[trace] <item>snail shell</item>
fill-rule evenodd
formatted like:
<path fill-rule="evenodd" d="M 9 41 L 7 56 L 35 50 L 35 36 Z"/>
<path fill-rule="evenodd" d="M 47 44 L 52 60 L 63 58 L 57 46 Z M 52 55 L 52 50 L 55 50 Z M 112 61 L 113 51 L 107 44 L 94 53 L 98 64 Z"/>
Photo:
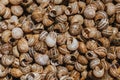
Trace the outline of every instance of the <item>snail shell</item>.
<path fill-rule="evenodd" d="M 21 38 L 18 42 L 17 46 L 19 51 L 23 53 L 28 52 L 29 48 L 27 41 L 25 38 Z"/>
<path fill-rule="evenodd" d="M 103 77 L 104 73 L 104 68 L 100 69 L 100 67 L 96 66 L 94 70 L 93 71 L 93 75 L 98 78 L 99 78 Z"/>
<path fill-rule="evenodd" d="M 48 34 L 48 32 L 46 31 L 42 31 L 39 36 L 39 40 L 44 41 L 46 37 Z"/>
<path fill-rule="evenodd" d="M 13 28 L 12 31 L 12 37 L 15 39 L 19 39 L 23 37 L 23 32 L 21 28 Z"/>
<path fill-rule="evenodd" d="M 76 38 L 72 37 L 69 37 L 67 40 L 67 48 L 72 51 L 76 50 L 78 48 L 79 44 Z"/>
<path fill-rule="evenodd" d="M 87 52 L 87 48 L 84 42 L 79 42 L 79 45 L 78 50 L 82 53 L 86 53 Z"/>
<path fill-rule="evenodd" d="M 66 34 L 58 34 L 57 39 L 57 44 L 60 45 L 64 45 L 67 39 L 65 35 Z"/>
<path fill-rule="evenodd" d="M 2 64 L 6 66 L 8 66 L 12 64 L 14 60 L 15 57 L 11 55 L 3 55 L 1 59 Z"/>
<path fill-rule="evenodd" d="M 0 3 L 0 15 L 3 15 L 5 12 L 6 8 L 4 4 Z"/>
<path fill-rule="evenodd" d="M 95 52 L 91 51 L 88 51 L 85 55 L 87 59 L 92 60 L 98 57 L 96 53 L 95 55 Z"/>
<path fill-rule="evenodd" d="M 11 17 L 11 12 L 10 8 L 7 8 L 6 6 L 5 14 L 4 12 L 3 18 L 7 19 Z"/>
<path fill-rule="evenodd" d="M 83 65 L 79 64 L 81 63 L 75 62 L 75 69 L 80 72 L 84 71 L 87 67 L 88 66 Z"/>
<path fill-rule="evenodd" d="M 107 49 L 104 47 L 99 47 L 95 49 L 94 52 L 100 57 L 105 57 L 107 53 Z"/>
<path fill-rule="evenodd" d="M 23 13 L 23 8 L 22 7 L 18 5 L 13 5 L 15 6 L 11 6 L 11 11 L 14 15 L 19 16 L 21 16 Z"/>
<path fill-rule="evenodd" d="M 88 64 L 88 61 L 86 57 L 81 55 L 78 55 L 77 60 L 80 64 L 84 65 Z"/>
<path fill-rule="evenodd" d="M 43 71 L 43 66 L 41 66 L 35 63 L 36 64 L 31 65 L 31 71 L 34 72 L 42 73 Z"/>
<path fill-rule="evenodd" d="M 17 68 L 12 68 L 11 70 L 10 68 L 10 73 L 12 76 L 17 78 L 22 76 L 23 74 L 21 70 Z"/>
<path fill-rule="evenodd" d="M 56 44 L 57 34 L 54 32 L 50 32 L 47 36 L 45 40 L 46 44 L 50 47 L 54 47 Z"/>
<path fill-rule="evenodd" d="M 8 42 L 11 36 L 12 32 L 9 30 L 5 30 L 2 34 L 1 36 L 3 41 L 6 42 Z"/>
<path fill-rule="evenodd" d="M 70 52 L 67 48 L 67 46 L 66 45 L 62 45 L 58 47 L 58 49 L 60 53 L 66 55 L 64 54 L 69 54 Z"/>
<path fill-rule="evenodd" d="M 9 0 L 1 0 L 0 3 L 4 4 L 5 5 L 9 4 Z"/>
<path fill-rule="evenodd" d="M 15 5 L 19 4 L 24 0 L 9 0 L 10 3 Z"/>
<path fill-rule="evenodd" d="M 58 66 L 57 69 L 58 70 L 58 74 L 57 74 L 59 78 L 68 74 L 68 69 L 66 67 Z"/>
<path fill-rule="evenodd" d="M 90 41 L 87 41 L 86 45 L 87 49 L 92 50 L 96 49 L 98 46 L 97 47 L 97 42 L 93 40 L 88 40 Z"/>
<path fill-rule="evenodd" d="M 108 15 L 113 15 L 114 14 L 116 10 L 115 9 L 115 5 L 112 3 L 107 3 L 106 5 L 107 9 L 106 10 Z"/>
<path fill-rule="evenodd" d="M 90 68 L 94 69 L 96 66 L 100 64 L 100 59 L 96 58 L 92 60 L 91 60 L 90 64 Z"/>
<path fill-rule="evenodd" d="M 6 43 L 2 45 L 1 48 L 1 53 L 5 54 L 9 54 L 10 53 L 12 49 L 12 45 L 8 43 Z"/>
<path fill-rule="evenodd" d="M 44 54 L 41 54 L 35 53 L 34 58 L 36 63 L 37 63 L 43 66 L 43 65 L 47 65 L 49 60 L 49 59 L 48 55 Z"/>
<path fill-rule="evenodd" d="M 5 68 L 4 66 L 0 64 L 0 77 L 4 77 L 8 75 L 7 74 L 9 73 L 9 68 Z"/>

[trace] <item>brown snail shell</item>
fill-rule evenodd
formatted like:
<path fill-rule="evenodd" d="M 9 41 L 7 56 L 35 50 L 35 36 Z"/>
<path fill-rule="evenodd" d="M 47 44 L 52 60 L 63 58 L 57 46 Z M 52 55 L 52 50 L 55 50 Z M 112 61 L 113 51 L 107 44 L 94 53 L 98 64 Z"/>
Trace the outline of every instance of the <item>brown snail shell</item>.
<path fill-rule="evenodd" d="M 6 43 L 2 45 L 1 48 L 1 53 L 5 54 L 9 54 L 10 53 L 12 49 L 12 45 L 8 43 Z"/>
<path fill-rule="evenodd" d="M 18 78 L 16 77 L 21 77 L 23 75 L 22 71 L 18 68 L 14 68 L 10 69 L 10 74 L 15 77 Z"/>
<path fill-rule="evenodd" d="M 6 8 L 4 4 L 0 3 L 0 15 L 3 15 L 5 12 Z"/>
<path fill-rule="evenodd" d="M 5 5 L 9 4 L 9 0 L 1 0 L 0 3 L 4 4 Z"/>
<path fill-rule="evenodd" d="M 17 46 L 19 51 L 23 53 L 28 52 L 29 48 L 27 41 L 25 38 L 21 38 L 18 42 Z"/>
<path fill-rule="evenodd" d="M 6 66 L 8 66 L 12 64 L 14 60 L 15 57 L 11 55 L 3 55 L 1 59 L 2 64 Z"/>
<path fill-rule="evenodd" d="M 12 37 L 15 39 L 19 39 L 23 37 L 23 32 L 21 28 L 13 28 L 12 31 Z"/>
<path fill-rule="evenodd" d="M 115 5 L 112 3 L 107 3 L 106 5 L 107 9 L 106 10 L 108 15 L 113 15 L 114 14 L 116 10 L 115 9 Z"/>
<path fill-rule="evenodd" d="M 8 42 L 11 36 L 12 32 L 9 30 L 5 30 L 2 34 L 1 36 L 3 41 L 6 42 Z"/>
<path fill-rule="evenodd" d="M 21 16 L 23 13 L 23 8 L 21 6 L 17 5 L 15 6 L 11 6 L 11 11 L 14 15 L 19 16 Z"/>
<path fill-rule="evenodd" d="M 87 52 L 87 48 L 84 42 L 79 42 L 79 45 L 78 50 L 82 53 L 86 53 Z"/>

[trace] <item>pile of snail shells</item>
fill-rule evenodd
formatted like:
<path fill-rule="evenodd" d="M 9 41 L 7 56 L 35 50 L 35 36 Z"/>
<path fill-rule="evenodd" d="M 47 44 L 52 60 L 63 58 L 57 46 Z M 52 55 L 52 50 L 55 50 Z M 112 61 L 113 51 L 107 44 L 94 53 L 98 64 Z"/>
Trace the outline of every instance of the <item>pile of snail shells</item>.
<path fill-rule="evenodd" d="M 120 0 L 0 0 L 0 80 L 109 80 L 120 80 Z"/>

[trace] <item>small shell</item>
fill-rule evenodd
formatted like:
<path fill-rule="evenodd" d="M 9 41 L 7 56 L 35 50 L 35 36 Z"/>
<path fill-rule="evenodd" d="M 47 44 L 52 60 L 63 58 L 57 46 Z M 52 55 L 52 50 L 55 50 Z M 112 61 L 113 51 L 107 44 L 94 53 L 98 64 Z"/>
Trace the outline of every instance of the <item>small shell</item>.
<path fill-rule="evenodd" d="M 87 59 L 92 60 L 98 57 L 96 53 L 92 51 L 88 51 L 85 55 Z"/>
<path fill-rule="evenodd" d="M 22 76 L 23 74 L 21 70 L 17 68 L 12 68 L 11 70 L 10 68 L 10 73 L 12 76 L 17 78 Z"/>
<path fill-rule="evenodd" d="M 79 64 L 81 63 L 75 62 L 75 66 L 74 64 L 76 70 L 80 72 L 84 71 L 87 67 L 88 66 L 83 65 Z"/>
<path fill-rule="evenodd" d="M 94 6 L 95 5 L 89 5 L 85 8 L 84 12 L 84 16 L 88 19 L 91 19 L 95 17 L 96 12 Z"/>
<path fill-rule="evenodd" d="M 95 26 L 95 24 L 94 20 L 90 19 L 84 19 L 84 25 L 87 27 L 91 27 Z"/>
<path fill-rule="evenodd" d="M 20 66 L 20 70 L 21 70 L 23 74 L 26 74 L 30 72 L 31 70 L 31 69 L 30 65 L 28 65 L 24 67 L 22 66 Z"/>
<path fill-rule="evenodd" d="M 8 42 L 11 36 L 12 32 L 9 30 L 5 30 L 2 34 L 1 36 L 3 41 L 6 42 Z"/>
<path fill-rule="evenodd" d="M 67 48 L 72 51 L 77 50 L 77 49 L 79 45 L 79 44 L 76 38 L 72 37 L 69 37 L 67 40 Z"/>
<path fill-rule="evenodd" d="M 63 59 L 64 63 L 69 64 L 75 64 L 73 63 L 77 60 L 76 59 L 75 57 L 70 55 L 71 54 L 66 54 Z"/>
<path fill-rule="evenodd" d="M 41 54 L 35 53 L 34 58 L 36 63 L 37 63 L 43 66 L 43 65 L 47 65 L 49 60 L 49 59 L 48 55 L 44 54 Z"/>
<path fill-rule="evenodd" d="M 98 78 L 99 78 L 103 77 L 105 72 L 104 73 L 104 68 L 100 69 L 100 67 L 96 66 L 94 70 L 93 71 L 93 75 Z"/>
<path fill-rule="evenodd" d="M 102 46 L 106 48 L 110 47 L 110 43 L 109 39 L 105 38 L 107 37 L 103 37 L 97 40 L 100 40 L 98 41 L 98 45 Z M 100 43 L 100 44 L 99 45 L 99 43 Z"/>
<path fill-rule="evenodd" d="M 86 7 L 86 3 L 82 1 L 80 1 L 78 2 L 79 8 L 79 10 L 81 14 L 83 13 Z"/>
<path fill-rule="evenodd" d="M 104 10 L 105 8 L 105 6 L 103 2 L 99 0 L 95 1 L 92 3 L 95 4 L 97 8 L 97 10 Z"/>
<path fill-rule="evenodd" d="M 17 58 L 15 58 L 12 64 L 12 67 L 18 68 L 20 65 L 19 59 Z"/>
<path fill-rule="evenodd" d="M 84 21 L 82 16 L 77 14 L 77 15 L 72 16 L 70 19 L 71 24 L 75 23 L 79 23 L 81 26 L 83 24 L 83 20 Z"/>
<path fill-rule="evenodd" d="M 98 11 L 95 16 L 95 21 L 96 21 L 100 19 L 107 19 L 108 17 L 107 13 L 104 11 Z"/>
<path fill-rule="evenodd" d="M 97 48 L 98 46 L 96 41 L 94 40 L 91 40 L 87 41 L 86 45 L 87 49 L 91 50 L 91 51 Z"/>
<path fill-rule="evenodd" d="M 80 54 L 77 58 L 77 60 L 80 64 L 84 65 L 88 64 L 88 61 L 86 57 L 81 55 Z"/>
<path fill-rule="evenodd" d="M 57 58 L 59 55 L 60 54 L 57 48 L 55 47 L 51 48 L 48 52 L 48 56 L 53 59 Z"/>
<path fill-rule="evenodd" d="M 37 9 L 39 8 L 36 9 L 33 11 L 31 16 L 33 20 L 35 20 L 37 22 L 41 22 L 43 19 L 43 17 L 45 10 L 41 8 Z"/>
<path fill-rule="evenodd" d="M 43 17 L 42 23 L 46 26 L 47 26 L 47 27 L 52 25 L 54 22 L 54 20 L 50 17 L 49 16 L 46 12 Z"/>
<path fill-rule="evenodd" d="M 67 31 L 69 29 L 68 22 L 62 23 L 58 22 L 60 23 L 55 24 L 55 27 L 54 25 L 53 29 L 58 31 L 59 32 L 63 33 Z"/>
<path fill-rule="evenodd" d="M 21 16 L 23 13 L 23 8 L 20 6 L 18 5 L 14 6 L 16 5 L 12 6 L 11 7 L 11 11 L 14 15 L 19 16 Z"/>
<path fill-rule="evenodd" d="M 100 64 L 100 59 L 96 58 L 90 61 L 90 68 L 93 69 Z"/>
<path fill-rule="evenodd" d="M 21 28 L 13 28 L 12 31 L 12 37 L 15 39 L 19 39 L 23 37 L 23 32 Z"/>
<path fill-rule="evenodd" d="M 11 17 L 11 12 L 10 8 L 6 8 L 5 12 L 3 16 L 4 19 L 7 19 Z"/>
<path fill-rule="evenodd" d="M 84 42 L 79 42 L 79 45 L 78 50 L 82 53 L 86 53 L 87 52 L 87 48 Z"/>
<path fill-rule="evenodd" d="M 9 0 L 10 3 L 15 5 L 19 4 L 24 0 Z"/>
<path fill-rule="evenodd" d="M 33 60 L 28 53 L 25 53 L 21 54 L 19 58 L 21 66 L 24 66 L 22 67 L 26 66 L 33 61 Z"/>
<path fill-rule="evenodd" d="M 10 66 L 13 62 L 15 57 L 11 55 L 3 55 L 1 59 L 2 64 L 6 66 Z"/>
<path fill-rule="evenodd" d="M 65 35 L 66 34 L 59 34 L 57 37 L 57 44 L 60 45 L 64 45 L 65 44 L 67 39 Z"/>
<path fill-rule="evenodd" d="M 95 49 L 94 52 L 100 57 L 105 57 L 107 53 L 107 49 L 104 47 L 99 47 Z"/>
<path fill-rule="evenodd" d="M 7 30 L 8 27 L 6 22 L 5 21 L 1 21 L 0 24 L 1 29 L 3 30 Z"/>
<path fill-rule="evenodd" d="M 49 5 L 50 0 L 36 0 L 37 3 L 40 4 L 40 7 L 44 8 Z"/>
<path fill-rule="evenodd" d="M 25 38 L 21 38 L 18 42 L 17 46 L 19 51 L 23 53 L 28 52 L 29 48 L 27 41 Z"/>
<path fill-rule="evenodd" d="M 58 70 L 58 74 L 57 74 L 59 78 L 68 74 L 68 69 L 66 67 L 58 66 L 57 69 Z"/>
<path fill-rule="evenodd" d="M 64 14 L 62 15 L 60 15 L 56 17 L 56 20 L 62 23 L 66 22 L 68 17 Z"/>
<path fill-rule="evenodd" d="M 4 54 L 9 54 L 10 53 L 12 49 L 12 45 L 8 43 L 6 43 L 2 45 L 1 48 L 1 52 Z"/>
<path fill-rule="evenodd" d="M 102 34 L 106 37 L 108 37 L 112 35 L 113 33 L 113 27 L 109 26 L 107 28 L 102 31 Z"/>
<path fill-rule="evenodd" d="M 55 72 L 50 72 L 46 74 L 45 80 L 57 80 L 57 76 Z"/>
<path fill-rule="evenodd" d="M 0 15 L 3 15 L 4 14 L 6 9 L 5 4 L 4 6 L 1 2 L 0 4 Z"/>
<path fill-rule="evenodd" d="M 5 68 L 4 66 L 0 64 L 0 77 L 4 77 L 8 75 L 7 74 L 9 73 L 9 68 Z"/>
<path fill-rule="evenodd" d="M 73 14 L 77 14 L 79 11 L 79 6 L 77 1 L 76 1 L 72 3 L 69 3 L 68 7 L 70 11 L 71 16 Z"/>
<path fill-rule="evenodd" d="M 32 32 L 34 28 L 35 27 L 33 22 L 31 21 L 23 21 L 22 26 L 22 30 L 26 33 Z"/>
<path fill-rule="evenodd" d="M 5 5 L 9 4 L 9 0 L 1 0 L 0 3 L 4 4 Z"/>
<path fill-rule="evenodd" d="M 54 32 L 49 32 L 49 33 L 46 38 L 45 40 L 46 44 L 50 47 L 54 47 L 56 44 L 57 34 Z"/>
<path fill-rule="evenodd" d="M 70 73 L 70 77 L 72 77 L 76 80 L 79 80 L 80 78 L 80 73 L 78 71 L 74 70 L 73 69 Z"/>
<path fill-rule="evenodd" d="M 112 3 L 108 3 L 107 2 L 106 7 L 107 14 L 111 16 L 111 15 L 115 14 L 116 9 L 115 11 L 115 5 Z"/>
<path fill-rule="evenodd" d="M 41 66 L 35 63 L 36 64 L 31 65 L 31 71 L 34 72 L 42 73 L 43 71 L 43 66 Z"/>
<path fill-rule="evenodd" d="M 57 68 L 55 66 L 51 65 L 47 65 L 45 68 L 43 73 L 46 74 L 50 72 L 57 72 Z"/>
<path fill-rule="evenodd" d="M 66 45 L 62 45 L 58 47 L 59 52 L 64 55 L 67 54 L 71 53 L 70 52 L 67 48 L 67 46 Z"/>
<path fill-rule="evenodd" d="M 36 8 L 37 10 L 37 6 L 38 7 L 36 3 L 32 3 L 29 7 L 26 8 L 26 10 L 28 13 L 32 13 Z M 27 0 L 29 1 L 31 0 Z M 24 3 L 23 2 L 23 4 L 24 4 Z M 25 3 L 25 5 L 26 5 L 26 4 Z"/>
<path fill-rule="evenodd" d="M 96 27 L 100 30 L 107 28 L 107 27 L 109 23 L 108 19 L 106 17 L 105 19 L 101 19 L 100 22 L 96 23 Z"/>
<path fill-rule="evenodd" d="M 27 6 L 31 5 L 33 2 L 33 0 L 27 0 L 25 1 L 23 0 L 22 5 Z"/>
<path fill-rule="evenodd" d="M 46 42 L 40 41 L 36 42 L 36 44 L 34 45 L 34 49 L 37 51 L 42 52 L 40 53 L 45 53 L 47 50 L 48 49 L 46 44 L 44 43 Z"/>
<path fill-rule="evenodd" d="M 70 25 L 69 31 L 71 35 L 75 36 L 79 34 L 80 34 L 81 30 L 82 30 L 82 26 L 78 23 L 74 23 Z"/>
<path fill-rule="evenodd" d="M 48 34 L 48 32 L 44 30 L 44 31 L 41 32 L 39 36 L 39 40 L 44 41 L 46 37 Z"/>

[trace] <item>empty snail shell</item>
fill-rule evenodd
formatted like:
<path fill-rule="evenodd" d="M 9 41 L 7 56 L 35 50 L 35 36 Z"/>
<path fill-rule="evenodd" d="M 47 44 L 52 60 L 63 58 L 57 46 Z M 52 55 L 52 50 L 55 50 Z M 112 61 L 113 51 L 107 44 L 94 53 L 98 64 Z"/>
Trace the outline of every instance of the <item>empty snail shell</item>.
<path fill-rule="evenodd" d="M 5 54 L 9 54 L 11 52 L 12 48 L 11 44 L 7 43 L 6 43 L 2 45 L 1 48 L 1 53 Z"/>
<path fill-rule="evenodd" d="M 8 66 L 12 64 L 14 60 L 15 57 L 11 55 L 3 55 L 1 59 L 2 64 L 6 66 Z"/>
<path fill-rule="evenodd" d="M 5 5 L 9 4 L 9 0 L 1 0 L 0 3 L 4 4 Z"/>
<path fill-rule="evenodd" d="M 90 68 L 94 69 L 96 66 L 100 64 L 100 59 L 96 58 L 92 60 L 91 60 L 90 64 Z"/>
<path fill-rule="evenodd" d="M 50 32 L 47 36 L 45 40 L 46 44 L 50 47 L 52 47 L 56 45 L 57 34 L 54 32 Z"/>
<path fill-rule="evenodd" d="M 109 15 L 113 15 L 115 12 L 115 5 L 112 3 L 108 3 L 106 4 L 107 10 L 107 14 Z"/>
<path fill-rule="evenodd" d="M 76 50 L 78 48 L 79 44 L 76 38 L 72 37 L 69 37 L 67 40 L 67 48 L 72 51 Z"/>
<path fill-rule="evenodd" d="M 25 38 L 21 38 L 18 42 L 17 46 L 19 51 L 24 53 L 27 52 L 28 52 L 29 48 L 27 41 Z"/>
<path fill-rule="evenodd" d="M 71 35 L 78 35 L 80 32 L 82 28 L 80 24 L 78 23 L 74 23 L 70 25 L 69 31 Z"/>
<path fill-rule="evenodd" d="M 88 66 L 83 65 L 79 64 L 81 63 L 75 62 L 75 69 L 80 72 L 84 71 L 87 67 Z"/>
<path fill-rule="evenodd" d="M 91 41 L 87 41 L 86 45 L 87 49 L 92 50 L 96 49 L 98 46 L 97 47 L 97 42 L 93 40 L 89 40 Z"/>
<path fill-rule="evenodd" d="M 19 38 L 23 37 L 23 32 L 21 28 L 13 28 L 12 31 L 12 37 L 15 39 L 21 39 Z"/>
<path fill-rule="evenodd" d="M 10 69 L 10 74 L 15 77 L 18 78 L 16 77 L 21 77 L 23 75 L 22 71 L 18 68 L 14 68 Z"/>
<path fill-rule="evenodd" d="M 86 53 L 87 52 L 87 48 L 84 42 L 79 42 L 79 45 L 78 50 L 82 53 Z"/>
<path fill-rule="evenodd" d="M 96 53 L 95 55 L 95 52 L 91 51 L 88 51 L 85 55 L 87 59 L 91 60 L 97 58 L 98 57 Z"/>
<path fill-rule="evenodd" d="M 84 12 L 84 16 L 89 19 L 90 19 L 94 18 L 96 13 L 96 9 L 95 9 L 94 5 L 89 5 L 85 8 Z"/>
<path fill-rule="evenodd" d="M 11 11 L 14 15 L 19 16 L 21 16 L 23 13 L 23 8 L 21 6 L 17 5 L 15 6 L 11 6 Z"/>
<path fill-rule="evenodd" d="M 9 68 L 5 68 L 4 66 L 0 64 L 0 77 L 5 77 L 9 72 Z"/>
<path fill-rule="evenodd" d="M 0 3 L 0 15 L 3 15 L 5 12 L 6 8 L 4 4 Z"/>
<path fill-rule="evenodd" d="M 36 62 L 37 63 L 41 65 L 47 65 L 49 60 L 49 59 L 48 55 L 45 54 L 41 54 L 35 53 L 34 58 Z"/>
<path fill-rule="evenodd" d="M 4 19 L 7 19 L 11 17 L 11 10 L 10 9 L 6 7 L 6 9 L 4 15 L 3 14 Z"/>
<path fill-rule="evenodd" d="M 32 72 L 36 72 L 41 73 L 43 72 L 43 67 L 38 64 L 34 64 L 30 66 L 32 67 L 31 68 Z"/>
<path fill-rule="evenodd" d="M 3 41 L 6 42 L 8 42 L 11 36 L 12 32 L 9 30 L 5 30 L 2 34 L 1 36 Z"/>
<path fill-rule="evenodd" d="M 93 71 L 93 75 L 98 78 L 101 78 L 104 74 L 104 68 L 100 69 L 100 67 L 96 66 L 94 70 Z"/>
<path fill-rule="evenodd" d="M 66 45 L 62 45 L 58 47 L 58 49 L 60 53 L 66 55 L 64 54 L 69 54 L 70 52 L 67 48 L 67 46 Z"/>
<path fill-rule="evenodd" d="M 84 65 L 88 64 L 88 61 L 86 57 L 81 55 L 78 55 L 77 60 L 80 64 Z"/>

